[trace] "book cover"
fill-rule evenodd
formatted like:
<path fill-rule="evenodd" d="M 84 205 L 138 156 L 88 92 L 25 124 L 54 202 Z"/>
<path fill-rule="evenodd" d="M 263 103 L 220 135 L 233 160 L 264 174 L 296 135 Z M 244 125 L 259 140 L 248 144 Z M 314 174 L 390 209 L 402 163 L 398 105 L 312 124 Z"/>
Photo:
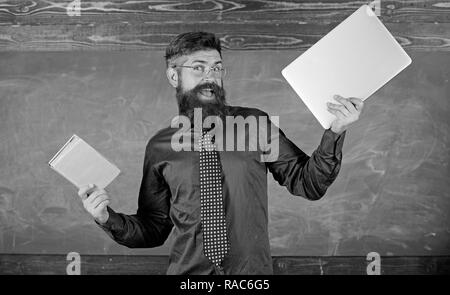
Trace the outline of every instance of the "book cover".
<path fill-rule="evenodd" d="M 120 170 L 113 164 L 85 141 L 78 136 L 74 134 L 63 146 L 48 163 L 50 167 L 68 180 L 78 188 L 91 183 L 95 184 L 98 187 L 104 189 L 120 174 Z"/>

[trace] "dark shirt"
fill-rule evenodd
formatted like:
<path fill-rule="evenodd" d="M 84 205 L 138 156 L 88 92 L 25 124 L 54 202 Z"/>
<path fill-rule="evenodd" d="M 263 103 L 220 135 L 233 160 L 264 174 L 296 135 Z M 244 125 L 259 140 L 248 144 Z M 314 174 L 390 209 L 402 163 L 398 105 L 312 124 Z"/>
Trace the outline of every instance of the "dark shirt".
<path fill-rule="evenodd" d="M 261 161 L 261 149 L 250 151 L 218 151 L 223 170 L 222 177 L 225 210 L 230 249 L 223 262 L 223 269 L 218 269 L 204 256 L 200 214 L 199 155 L 198 151 L 174 151 L 171 146 L 171 138 L 179 128 L 169 127 L 161 130 L 149 140 L 146 148 L 142 181 L 139 194 L 137 214 L 131 215 L 116 213 L 108 206 L 109 219 L 102 227 L 114 240 L 130 248 L 155 247 L 163 244 L 172 230 L 173 243 L 170 248 L 168 274 L 273 274 L 268 231 L 267 171 L 271 172 L 275 180 L 292 194 L 311 200 L 317 200 L 321 198 L 337 176 L 341 165 L 342 149 L 345 133 L 338 135 L 330 130 L 325 130 L 318 148 L 309 157 L 288 139 L 282 131 L 278 128 L 279 152 L 278 157 L 269 161 Z M 246 117 L 250 115 L 270 117 L 259 109 L 229 106 L 230 115 Z M 247 142 L 249 142 L 249 133 L 244 131 Z M 273 139 L 273 133 L 268 136 Z M 188 132 L 194 131 L 190 127 Z"/>

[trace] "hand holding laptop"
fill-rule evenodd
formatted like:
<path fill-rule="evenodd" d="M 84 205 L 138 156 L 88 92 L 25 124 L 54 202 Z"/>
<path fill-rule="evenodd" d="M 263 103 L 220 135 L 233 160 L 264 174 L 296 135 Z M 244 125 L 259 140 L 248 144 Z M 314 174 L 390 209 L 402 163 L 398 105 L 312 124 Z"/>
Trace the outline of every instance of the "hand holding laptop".
<path fill-rule="evenodd" d="M 355 109 L 342 101 L 338 101 L 342 106 L 333 107 L 330 113 L 328 102 L 334 103 L 333 94 L 339 94 L 345 97 L 357 97 L 364 101 L 408 66 L 412 60 L 397 41 L 378 18 L 369 6 L 363 5 L 282 70 L 282 74 L 324 129 L 329 129 L 333 125 L 332 129 L 338 131 L 343 130 L 343 126 L 350 124 L 357 118 L 355 110 L 359 112 L 360 105 L 356 104 Z"/>
<path fill-rule="evenodd" d="M 350 124 L 354 123 L 358 120 L 361 113 L 364 105 L 363 100 L 354 97 L 346 98 L 339 95 L 334 95 L 334 99 L 338 102 L 338 104 L 329 102 L 327 104 L 327 110 L 336 116 L 336 118 L 331 124 L 331 130 L 335 133 L 339 134 L 346 130 Z"/>

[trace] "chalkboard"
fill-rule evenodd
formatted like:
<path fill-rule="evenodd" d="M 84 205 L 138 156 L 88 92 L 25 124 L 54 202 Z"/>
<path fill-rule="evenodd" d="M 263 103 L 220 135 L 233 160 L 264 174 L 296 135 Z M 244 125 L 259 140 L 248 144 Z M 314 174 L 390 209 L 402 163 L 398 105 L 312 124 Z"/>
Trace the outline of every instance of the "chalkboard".
<path fill-rule="evenodd" d="M 170 241 L 156 249 L 129 249 L 115 243 L 97 226 L 83 208 L 75 187 L 48 167 L 47 162 L 67 139 L 75 132 L 117 165 L 124 172 L 107 188 L 113 200 L 111 206 L 116 211 L 131 214 L 136 212 L 145 146 L 150 137 L 168 124 L 177 111 L 174 91 L 166 82 L 163 51 L 77 52 L 4 52 L 0 54 L 0 253 L 64 254 L 74 251 L 84 254 L 167 254 Z M 312 202 L 292 196 L 269 175 L 269 231 L 273 255 L 365 255 L 373 250 L 384 255 L 448 255 L 450 251 L 450 210 L 449 129 L 450 95 L 449 90 L 450 60 L 448 52 L 408 52 L 414 63 L 367 100 L 364 115 L 348 132 L 344 145 L 343 165 L 338 178 L 321 201 Z M 323 130 L 282 77 L 280 70 L 299 55 L 299 51 L 262 50 L 254 52 L 226 51 L 222 54 L 230 73 L 224 82 L 229 104 L 256 107 L 280 117 L 280 125 L 290 139 L 309 154 L 318 146 Z"/>

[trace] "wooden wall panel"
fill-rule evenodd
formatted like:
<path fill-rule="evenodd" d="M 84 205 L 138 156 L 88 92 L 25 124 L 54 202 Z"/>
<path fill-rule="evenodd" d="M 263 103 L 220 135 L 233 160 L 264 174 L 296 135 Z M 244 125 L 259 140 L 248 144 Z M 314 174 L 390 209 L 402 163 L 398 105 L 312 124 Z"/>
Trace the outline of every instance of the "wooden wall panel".
<path fill-rule="evenodd" d="M 0 15 L 3 24 L 41 25 L 48 24 L 78 24 L 126 22 L 133 23 L 174 23 L 178 22 L 185 23 L 212 22 L 237 23 L 255 25 L 262 23 L 331 23 L 341 21 L 360 6 L 371 1 L 356 1 L 334 0 L 317 1 L 313 0 L 272 1 L 264 0 L 249 0 L 227 1 L 222 0 L 210 1 L 197 0 L 191 1 L 128 1 L 124 0 L 110 1 L 81 0 L 81 15 L 69 17 L 66 12 L 67 5 L 72 1 L 66 0 L 40 1 L 1 1 L 0 6 Z M 381 17 L 383 21 L 397 23 L 425 23 L 446 22 L 450 21 L 450 7 L 447 0 L 415 0 L 393 1 L 380 0 Z"/>
<path fill-rule="evenodd" d="M 119 23 L 115 24 L 88 26 L 68 25 L 16 26 L 0 26 L 0 51 L 63 51 L 86 50 L 160 50 L 165 48 L 170 39 L 182 32 L 196 30 L 207 30 L 215 33 L 222 39 L 224 49 L 237 50 L 265 50 L 306 49 L 310 47 L 328 32 L 333 29 L 336 24 L 321 25 L 317 24 L 282 24 L 275 26 L 268 24 L 261 24 L 256 27 L 237 24 L 222 24 L 218 23 L 196 24 L 139 24 L 135 25 Z M 428 23 L 419 25 L 390 23 L 386 26 L 405 49 L 436 51 L 450 51 L 450 23 L 436 25 Z"/>
<path fill-rule="evenodd" d="M 369 262 L 365 257 L 273 257 L 274 275 L 366 275 Z M 80 265 L 81 275 L 160 275 L 165 274 L 168 266 L 168 256 L 128 256 L 82 255 Z M 73 260 L 67 261 L 66 255 L 27 255 L 0 255 L 0 275 L 31 275 L 35 274 L 46 275 L 65 275 L 67 265 Z M 424 257 L 418 256 L 416 257 L 381 257 L 380 262 L 381 275 L 423 275 L 450 274 L 450 256 L 436 256 Z"/>
<path fill-rule="evenodd" d="M 322 37 L 366 1 L 326 1 L 322 2 L 310 1 L 188 1 L 91 1 L 81 0 L 80 16 L 67 16 L 66 8 L 69 1 L 4 1 L 0 3 L 0 51 L 28 50 L 45 51 L 74 50 L 143 50 L 164 48 L 168 41 L 180 32 L 194 30 L 208 30 L 216 33 L 223 39 L 225 48 L 236 50 L 281 49 L 291 49 L 308 48 Z M 411 48 L 421 50 L 448 50 L 450 41 L 450 5 L 449 1 L 385 1 L 381 0 L 381 18 L 388 28 L 405 48 Z"/>

